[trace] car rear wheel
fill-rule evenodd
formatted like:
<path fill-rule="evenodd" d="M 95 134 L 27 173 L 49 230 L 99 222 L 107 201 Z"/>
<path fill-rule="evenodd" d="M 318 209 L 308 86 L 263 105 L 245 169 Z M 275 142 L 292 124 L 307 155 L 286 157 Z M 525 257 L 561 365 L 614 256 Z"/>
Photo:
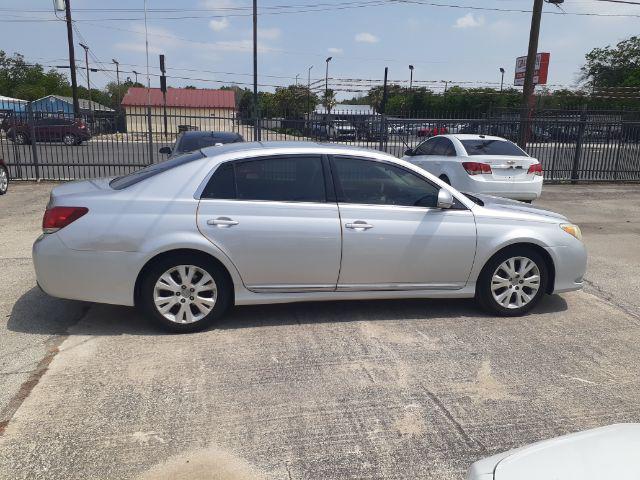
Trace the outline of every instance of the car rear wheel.
<path fill-rule="evenodd" d="M 18 132 L 14 134 L 14 143 L 21 145 L 28 143 L 28 141 L 27 137 L 24 133 Z"/>
<path fill-rule="evenodd" d="M 231 284 L 225 271 L 213 262 L 190 255 L 177 255 L 164 258 L 152 265 L 142 280 L 139 303 L 143 310 L 166 330 L 178 333 L 198 331 L 206 328 L 223 315 L 231 304 Z"/>
<path fill-rule="evenodd" d="M 7 191 L 8 189 L 9 178 L 8 171 L 4 166 L 0 166 L 0 195 L 4 195 Z"/>
<path fill-rule="evenodd" d="M 75 135 L 70 133 L 66 133 L 65 135 L 64 133 L 62 140 L 64 144 L 68 146 L 72 146 L 76 144 L 77 143 L 77 139 Z"/>
<path fill-rule="evenodd" d="M 478 283 L 476 297 L 480 304 L 489 312 L 503 316 L 517 316 L 530 311 L 545 293 L 548 279 L 548 268 L 544 259 L 532 249 L 524 247 L 514 247 L 502 251 L 492 257 L 482 270 Z"/>

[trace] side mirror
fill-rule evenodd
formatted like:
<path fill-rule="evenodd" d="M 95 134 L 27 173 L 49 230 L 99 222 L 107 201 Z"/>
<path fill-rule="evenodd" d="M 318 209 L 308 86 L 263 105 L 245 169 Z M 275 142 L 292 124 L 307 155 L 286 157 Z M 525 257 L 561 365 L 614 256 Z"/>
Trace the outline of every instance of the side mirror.
<path fill-rule="evenodd" d="M 452 207 L 454 203 L 454 198 L 448 190 L 441 188 L 438 193 L 437 202 L 437 207 L 443 209 L 448 209 Z"/>
<path fill-rule="evenodd" d="M 168 155 L 172 153 L 172 151 L 171 147 L 165 146 L 166 147 L 162 147 L 159 149 L 159 153 L 163 154 L 167 154 Z"/>
<path fill-rule="evenodd" d="M 409 156 L 413 156 L 414 154 L 414 150 L 410 148 L 408 149 L 404 152 L 404 155 Z"/>

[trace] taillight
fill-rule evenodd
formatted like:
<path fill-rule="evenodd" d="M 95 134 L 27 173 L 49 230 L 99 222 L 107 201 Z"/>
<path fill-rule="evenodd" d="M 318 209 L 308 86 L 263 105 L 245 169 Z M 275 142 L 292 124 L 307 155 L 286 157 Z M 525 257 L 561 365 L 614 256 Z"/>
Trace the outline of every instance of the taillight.
<path fill-rule="evenodd" d="M 59 207 L 55 207 L 46 210 L 43 219 L 42 227 L 44 233 L 53 233 L 65 227 L 89 212 L 87 207 L 72 207 L 60 206 Z"/>
<path fill-rule="evenodd" d="M 543 172 L 542 165 L 539 163 L 535 164 L 533 164 L 529 166 L 528 171 L 529 174 L 533 174 L 541 176 L 543 175 Z"/>
<path fill-rule="evenodd" d="M 463 162 L 462 165 L 465 170 L 469 175 L 490 174 L 492 173 L 491 166 L 488 164 L 477 162 Z"/>

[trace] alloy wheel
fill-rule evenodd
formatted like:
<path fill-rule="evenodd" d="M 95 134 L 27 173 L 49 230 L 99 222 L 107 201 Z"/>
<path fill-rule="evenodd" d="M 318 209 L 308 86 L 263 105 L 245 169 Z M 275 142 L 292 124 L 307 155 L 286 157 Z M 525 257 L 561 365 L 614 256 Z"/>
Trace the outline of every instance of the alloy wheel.
<path fill-rule="evenodd" d="M 200 321 L 210 313 L 217 301 L 218 293 L 216 282 L 206 270 L 193 265 L 179 265 L 171 268 L 162 274 L 155 283 L 153 294 L 153 300 L 157 310 L 164 318 L 174 323 L 183 324 L 188 324 Z"/>
<path fill-rule="evenodd" d="M 75 144 L 76 140 L 75 136 L 72 134 L 65 134 L 63 138 L 63 143 L 70 146 L 74 144 Z"/>
<path fill-rule="evenodd" d="M 26 144 L 26 136 L 22 133 L 16 133 L 15 136 L 15 143 L 18 144 L 22 145 Z"/>
<path fill-rule="evenodd" d="M 539 267 L 534 261 L 526 257 L 517 256 L 509 258 L 500 264 L 493 273 L 491 280 L 491 292 L 494 299 L 500 306 L 510 309 L 519 309 L 529 304 L 536 296 L 540 288 L 541 282 L 541 276 Z"/>

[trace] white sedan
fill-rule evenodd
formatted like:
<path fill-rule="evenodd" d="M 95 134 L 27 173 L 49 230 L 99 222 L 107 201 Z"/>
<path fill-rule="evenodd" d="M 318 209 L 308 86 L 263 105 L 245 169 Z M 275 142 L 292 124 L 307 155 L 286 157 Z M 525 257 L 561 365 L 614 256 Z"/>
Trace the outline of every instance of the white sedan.
<path fill-rule="evenodd" d="M 486 135 L 466 134 L 455 134 L 453 135 L 438 135 L 426 140 L 413 149 L 407 150 L 403 159 L 420 167 L 462 192 L 486 194 L 531 202 L 541 195 L 543 181 L 541 164 L 513 143 L 505 139 Z"/>

